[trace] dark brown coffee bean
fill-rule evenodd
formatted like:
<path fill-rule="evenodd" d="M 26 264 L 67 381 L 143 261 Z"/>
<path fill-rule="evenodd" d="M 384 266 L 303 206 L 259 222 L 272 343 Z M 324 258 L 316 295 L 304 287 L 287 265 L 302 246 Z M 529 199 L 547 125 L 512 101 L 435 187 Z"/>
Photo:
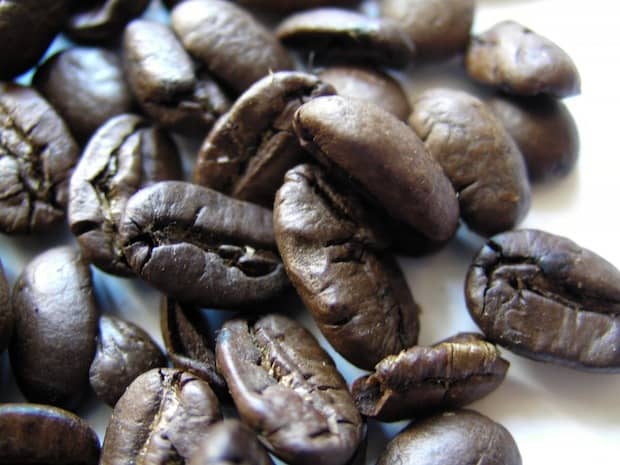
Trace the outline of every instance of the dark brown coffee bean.
<path fill-rule="evenodd" d="M 461 410 L 453 412 L 448 412 L 414 423 L 389 442 L 386 449 L 378 460 L 377 465 L 461 465 L 465 464 L 504 465 L 521 465 L 522 461 L 517 445 L 506 428 L 485 416 L 470 410 Z"/>
<path fill-rule="evenodd" d="M 241 93 L 257 80 L 275 71 L 293 69 L 293 64 L 285 49 L 280 45 L 274 35 L 243 9 L 231 3 L 220 0 L 186 0 L 173 9 L 171 16 L 172 27 L 189 53 L 205 65 L 215 77 L 237 93 Z"/>
<path fill-rule="evenodd" d="M 116 317 L 103 315 L 99 321 L 99 331 L 95 356 L 89 370 L 90 384 L 98 398 L 113 407 L 129 385 L 141 374 L 152 369 L 167 366 L 167 360 L 160 349 L 147 332 L 135 324 Z"/>
<path fill-rule="evenodd" d="M 377 364 L 373 374 L 359 378 L 353 383 L 352 394 L 362 414 L 383 421 L 397 421 L 424 415 L 434 411 L 458 408 L 484 397 L 497 388 L 503 381 L 509 366 L 508 362 L 500 357 L 500 353 L 494 345 L 484 340 L 480 335 L 469 333 L 461 333 L 429 347 L 412 347 L 395 355 L 388 356 Z"/>
<path fill-rule="evenodd" d="M 95 353 L 98 313 L 93 294 L 90 271 L 76 250 L 67 245 L 48 250 L 34 258 L 25 268 L 16 281 L 12 295 L 12 302 L 15 318 L 14 331 L 9 351 L 12 368 L 20 390 L 29 401 L 71 408 L 76 406 L 88 383 L 88 372 Z"/>
<path fill-rule="evenodd" d="M 389 75 L 378 70 L 370 68 L 347 66 L 336 66 L 322 70 L 318 75 L 321 79 L 334 87 L 339 95 L 349 98 L 361 99 L 375 104 L 392 113 L 401 120 L 405 120 L 412 111 L 406 94 L 398 82 Z"/>
<path fill-rule="evenodd" d="M 68 194 L 68 184 L 72 169 L 77 161 L 79 149 L 62 120 L 47 102 L 33 89 L 9 83 L 0 83 L 0 212 L 0 232 L 13 234 L 45 231 L 52 224 L 60 222 L 64 217 Z"/>
<path fill-rule="evenodd" d="M 300 146 L 292 127 L 293 114 L 302 104 L 318 96 L 335 94 L 334 88 L 323 83 L 314 75 L 296 72 L 277 72 L 259 80 L 240 96 L 228 113 L 219 120 L 205 141 L 198 155 L 193 181 L 237 198 L 257 203 L 268 208 L 272 208 L 276 190 L 281 186 L 286 171 L 310 158 Z"/>
<path fill-rule="evenodd" d="M 407 32 L 415 44 L 417 54 L 424 58 L 441 58 L 465 51 L 470 39 L 470 32 L 474 16 L 475 0 L 384 0 L 379 3 L 382 15 L 399 23 Z"/>
<path fill-rule="evenodd" d="M 238 420 L 228 419 L 214 424 L 207 432 L 205 439 L 201 442 L 197 451 L 191 458 L 187 465 L 273 465 L 272 460 L 257 439 L 256 435 Z"/>
<path fill-rule="evenodd" d="M 530 180 L 535 181 L 542 181 L 565 176 L 570 173 L 576 164 L 579 153 L 579 136 L 577 127 L 567 107 L 560 101 L 550 97 L 542 96 L 527 98 L 513 98 L 496 96 L 487 102 L 488 106 L 500 120 L 519 148 L 524 158 Z"/>
<path fill-rule="evenodd" d="M 536 230 L 521 230 L 508 232 L 492 237 L 474 259 L 466 278 L 465 291 L 468 308 L 472 316 L 489 340 L 524 356 L 537 360 L 556 363 L 578 369 L 620 372 L 620 271 L 601 257 L 565 238 Z"/>
<path fill-rule="evenodd" d="M 294 117 L 294 127 L 303 147 L 311 152 L 321 163 L 338 168 L 364 190 L 374 203 L 379 204 L 393 217 L 406 223 L 432 240 L 445 240 L 453 236 L 458 225 L 458 204 L 453 188 L 438 162 L 428 153 L 422 142 L 410 128 L 391 114 L 373 104 L 337 96 L 316 98 L 300 107 Z"/>
<path fill-rule="evenodd" d="M 120 60 L 116 54 L 101 48 L 74 47 L 53 55 L 38 69 L 33 79 L 33 84 L 50 103 L 64 120 L 74 136 L 83 145 L 96 129 L 112 117 L 132 110 L 132 96 L 124 78 Z"/>
<path fill-rule="evenodd" d="M 226 380 L 231 394 L 243 421 L 257 431 L 262 441 L 274 454 L 293 465 L 343 465 L 352 457 L 362 438 L 362 420 L 347 389 L 346 383 L 327 354 L 308 331 L 296 322 L 283 316 L 269 315 L 262 318 L 252 326 L 246 321 L 237 319 L 226 322 L 217 337 L 216 354 L 218 368 Z"/>
<path fill-rule="evenodd" d="M 388 243 L 383 233 L 376 230 L 377 218 L 373 218 L 349 190 L 335 185 L 319 166 L 301 165 L 289 171 L 285 177 L 284 184 L 277 194 L 274 210 L 274 223 L 277 243 L 287 274 L 327 340 L 345 358 L 359 367 L 370 369 L 383 358 L 416 344 L 419 329 L 418 310 L 396 261 L 386 250 Z"/>
<path fill-rule="evenodd" d="M 511 94 L 529 96 L 545 93 L 559 98 L 579 94 L 581 85 L 578 70 L 569 56 L 553 42 L 513 21 L 505 21 L 497 24 L 482 34 L 473 37 L 466 55 L 465 63 L 469 76 L 479 82 L 498 87 Z"/>
<path fill-rule="evenodd" d="M 129 387 L 116 404 L 106 432 L 101 457 L 100 465 L 121 465 L 134 464 L 167 465 L 175 463 L 186 463 L 196 451 L 209 426 L 222 419 L 217 399 L 207 383 L 189 373 L 173 369 L 154 369 L 138 377 Z"/>
<path fill-rule="evenodd" d="M 199 306 L 227 308 L 246 307 L 277 297 L 288 286 L 288 280 L 276 251 L 271 211 L 253 204 L 236 200 L 212 190 L 188 183 L 168 181 L 141 190 L 130 199 L 125 210 L 119 232 L 124 253 L 131 268 L 149 283 L 174 299 Z"/>
<path fill-rule="evenodd" d="M 85 421 L 70 412 L 49 406 L 23 403 L 0 404 L 0 462 L 4 464 L 55 465 L 97 465 L 99 457 L 99 441 L 96 434 Z"/>
<path fill-rule="evenodd" d="M 1 260 L 0 261 L 0 355 L 9 344 L 9 343 L 13 328 L 13 312 L 10 300 L 10 293 Z"/>
<path fill-rule="evenodd" d="M 170 28 L 154 21 L 134 20 L 126 27 L 123 38 L 123 59 L 129 85 L 144 111 L 163 126 L 188 134 L 202 134 L 211 127 L 219 115 L 228 110 L 229 104 L 228 99 L 213 80 L 205 73 L 197 72 L 192 60 Z"/>
<path fill-rule="evenodd" d="M 395 22 L 389 19 L 372 18 L 358 12 L 337 8 L 316 8 L 291 15 L 282 21 L 276 30 L 276 35 L 285 45 L 312 53 L 315 60 L 331 62 L 335 61 L 360 62 L 366 65 L 375 65 L 399 68 L 403 68 L 411 62 L 414 52 L 414 44 L 403 29 Z"/>
<path fill-rule="evenodd" d="M 161 129 L 149 126 L 145 120 L 138 116 L 126 114 L 111 119 L 98 130 L 89 142 L 71 179 L 68 214 L 70 228 L 77 239 L 85 259 L 109 273 L 127 276 L 133 273 L 127 262 L 119 243 L 118 228 L 122 213 L 129 198 L 143 186 L 162 180 L 180 178 L 182 174 L 180 158 L 173 142 Z"/>
<path fill-rule="evenodd" d="M 214 352 L 212 348 L 214 344 L 210 338 L 210 331 L 206 320 L 202 318 L 199 308 L 181 304 L 170 297 L 162 296 L 161 300 L 160 311 L 161 330 L 165 346 L 169 357 L 174 367 L 191 372 L 207 381 L 216 394 L 220 399 L 228 394 L 225 381 L 217 371 Z"/>
<path fill-rule="evenodd" d="M 413 102 L 414 111 L 409 119 L 410 124 L 425 143 L 427 149 L 441 165 L 458 194 L 461 215 L 466 224 L 473 230 L 484 235 L 490 235 L 513 228 L 523 219 L 529 208 L 531 195 L 524 162 L 519 150 L 500 122 L 481 100 L 465 92 L 451 89 L 438 88 L 422 92 Z"/>

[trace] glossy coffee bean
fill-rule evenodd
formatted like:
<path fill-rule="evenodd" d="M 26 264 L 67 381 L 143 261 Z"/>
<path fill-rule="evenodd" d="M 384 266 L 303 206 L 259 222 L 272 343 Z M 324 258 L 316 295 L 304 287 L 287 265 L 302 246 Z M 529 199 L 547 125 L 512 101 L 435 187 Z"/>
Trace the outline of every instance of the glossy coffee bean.
<path fill-rule="evenodd" d="M 10 292 L 1 261 L 0 262 L 0 355 L 9 344 L 9 343 L 13 328 L 13 312 L 10 299 Z"/>
<path fill-rule="evenodd" d="M 519 230 L 508 232 L 492 237 L 474 259 L 467 275 L 465 289 L 467 305 L 471 315 L 489 340 L 529 358 L 568 366 L 577 369 L 616 372 L 620 371 L 620 271 L 601 257 L 566 238 L 537 230 Z"/>

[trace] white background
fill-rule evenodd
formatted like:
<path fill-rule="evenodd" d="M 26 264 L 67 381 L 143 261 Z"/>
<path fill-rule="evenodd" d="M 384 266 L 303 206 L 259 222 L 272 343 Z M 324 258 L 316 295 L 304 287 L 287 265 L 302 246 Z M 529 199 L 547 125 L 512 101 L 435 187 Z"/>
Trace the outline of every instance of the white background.
<path fill-rule="evenodd" d="M 620 267 L 620 257 L 617 189 L 620 183 L 619 137 L 620 81 L 620 17 L 612 0 L 479 0 L 474 30 L 482 31 L 503 19 L 514 19 L 553 40 L 568 52 L 577 64 L 582 78 L 582 95 L 565 100 L 579 127 L 581 142 L 580 159 L 576 170 L 567 178 L 551 184 L 534 186 L 532 208 L 523 225 L 567 236 Z M 569 369 L 535 362 L 504 352 L 511 364 L 507 379 L 497 391 L 471 406 L 505 425 L 517 440 L 525 465 L 618 464 L 620 455 L 620 375 L 582 373 Z M 420 344 L 429 344 L 460 331 L 476 329 L 465 308 L 462 286 L 467 266 L 481 242 L 462 230 L 457 239 L 442 252 L 425 259 L 400 259 L 415 298 L 422 308 Z M 161 342 L 158 323 L 158 295 L 136 280 L 117 279 L 95 271 L 97 294 L 105 310 L 137 322 L 148 329 L 157 341 Z M 0 254 L 11 284 L 29 259 L 49 246 L 71 241 L 63 230 L 51 232 L 47 237 L 25 238 L 0 237 Z M 408 81 L 407 90 L 413 93 L 429 85 L 469 86 L 457 63 L 438 66 L 413 66 L 400 76 Z M 374 463 L 387 440 L 404 426 L 404 422 L 388 425 L 370 422 L 371 443 L 368 452 L 368 464 Z M 111 409 L 90 398 L 79 411 L 96 429 L 102 438 Z M 0 379 L 0 401 L 17 401 L 22 399 L 8 373 L 5 353 Z M 349 382 L 362 373 L 335 354 L 335 359 Z M 305 312 L 295 309 L 295 313 L 325 343 Z"/>

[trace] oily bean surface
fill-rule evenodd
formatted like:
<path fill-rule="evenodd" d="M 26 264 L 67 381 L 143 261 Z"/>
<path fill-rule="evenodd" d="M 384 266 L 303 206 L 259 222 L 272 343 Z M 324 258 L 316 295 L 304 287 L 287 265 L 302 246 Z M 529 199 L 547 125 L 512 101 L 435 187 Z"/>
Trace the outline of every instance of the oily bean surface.
<path fill-rule="evenodd" d="M 463 91 L 439 88 L 420 93 L 413 101 L 414 110 L 409 119 L 409 123 L 424 142 L 427 149 L 443 168 L 458 194 L 461 215 L 466 224 L 473 230 L 484 235 L 491 235 L 515 227 L 529 210 L 531 195 L 524 162 L 519 150 L 500 122 L 481 100 Z"/>
<path fill-rule="evenodd" d="M 0 355 L 8 345 L 13 329 L 13 312 L 10 299 L 10 292 L 1 261 L 0 262 Z"/>
<path fill-rule="evenodd" d="M 78 252 L 69 246 L 61 246 L 43 252 L 28 263 L 18 278 L 13 288 L 12 301 L 15 317 L 14 331 L 9 350 L 11 364 L 19 389 L 29 401 L 71 408 L 76 406 L 88 383 L 88 371 L 95 353 L 98 313 L 94 298 L 90 270 Z"/>
<path fill-rule="evenodd" d="M 307 330 L 294 321 L 284 316 L 267 315 L 252 325 L 247 321 L 239 319 L 226 322 L 217 336 L 216 355 L 218 368 L 226 380 L 232 397 L 243 421 L 257 431 L 263 443 L 277 456 L 294 465 L 307 465 L 319 463 L 326 465 L 344 464 L 353 456 L 362 438 L 362 420 L 347 389 L 346 383 L 337 370 L 332 360 Z"/>
<path fill-rule="evenodd" d="M 422 416 L 430 412 L 458 408 L 482 398 L 497 388 L 505 378 L 509 363 L 501 357 L 497 348 L 477 334 L 461 333 L 429 347 L 416 346 L 387 357 L 377 364 L 372 374 L 357 379 L 352 385 L 352 394 L 362 414 L 383 421 L 395 421 Z"/>
<path fill-rule="evenodd" d="M 471 315 L 488 339 L 521 355 L 537 360 L 555 363 L 578 369 L 616 372 L 620 371 L 620 271 L 601 257 L 566 238 L 537 230 L 516 230 L 492 237 L 473 260 L 467 275 L 465 289 L 467 305 Z"/>
<path fill-rule="evenodd" d="M 77 416 L 65 410 L 45 405 L 21 403 L 0 404 L 0 459 L 3 464 L 56 465 L 94 465 L 98 463 L 100 449 L 99 442 L 96 434 L 86 422 Z"/>
<path fill-rule="evenodd" d="M 319 166 L 301 165 L 287 172 L 283 185 L 276 196 L 274 215 L 276 239 L 288 276 L 326 338 L 338 353 L 357 366 L 370 369 L 383 358 L 416 344 L 419 329 L 418 308 L 411 295 L 404 277 L 394 258 L 386 249 L 389 243 L 382 231 L 377 230 L 378 219 L 369 214 L 351 191 L 334 183 Z"/>

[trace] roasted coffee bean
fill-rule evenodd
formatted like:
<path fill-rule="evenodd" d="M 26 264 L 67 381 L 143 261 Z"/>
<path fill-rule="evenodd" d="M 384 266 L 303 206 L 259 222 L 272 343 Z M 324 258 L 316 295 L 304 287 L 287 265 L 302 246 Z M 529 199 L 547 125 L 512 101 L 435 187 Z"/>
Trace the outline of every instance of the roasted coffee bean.
<path fill-rule="evenodd" d="M 13 327 L 13 312 L 10 300 L 10 293 L 1 260 L 0 262 L 0 356 L 9 343 Z"/>
<path fill-rule="evenodd" d="M 453 412 L 446 412 L 412 424 L 389 442 L 386 449 L 378 460 L 377 465 L 459 465 L 468 464 L 501 465 L 521 465 L 522 461 L 517 445 L 507 429 L 485 416 L 470 410 L 461 410 Z"/>
<path fill-rule="evenodd" d="M 519 148 L 524 158 L 530 180 L 535 181 L 542 181 L 565 176 L 570 173 L 576 164 L 579 153 L 579 136 L 577 127 L 567 107 L 560 101 L 550 97 L 542 96 L 526 98 L 513 98 L 497 96 L 487 101 L 488 106 L 500 120 Z"/>
<path fill-rule="evenodd" d="M 188 134 L 201 134 L 211 127 L 219 115 L 228 110 L 229 102 L 226 96 L 206 73 L 197 71 L 192 60 L 170 28 L 157 22 L 142 20 L 134 20 L 126 27 L 123 38 L 123 55 L 124 65 L 130 87 L 144 111 L 163 126 Z"/>
<path fill-rule="evenodd" d="M 475 0 L 382 0 L 379 4 L 382 16 L 395 20 L 408 32 L 416 47 L 416 52 L 420 57 L 429 58 L 442 58 L 465 51 L 470 39 L 470 32 L 473 21 L 475 6 Z"/>
<path fill-rule="evenodd" d="M 75 138 L 83 145 L 96 129 L 112 117 L 132 110 L 132 96 L 124 77 L 120 60 L 116 54 L 101 48 L 74 47 L 53 55 L 38 69 L 33 79 L 33 84 L 50 103 L 64 120 Z"/>
<path fill-rule="evenodd" d="M 99 321 L 99 331 L 95 356 L 89 370 L 90 384 L 98 398 L 113 407 L 129 385 L 141 374 L 155 368 L 167 367 L 167 360 L 160 349 L 147 332 L 135 324 L 117 317 L 103 315 Z"/>
<path fill-rule="evenodd" d="M 10 83 L 0 83 L 0 212 L 0 232 L 16 234 L 20 233 L 39 232 L 60 221 L 64 218 L 68 194 L 68 184 L 72 169 L 77 161 L 79 149 L 62 120 L 47 102 L 33 89 Z"/>
<path fill-rule="evenodd" d="M 221 0 L 187 0 L 174 7 L 171 16 L 172 27 L 189 53 L 205 65 L 215 77 L 237 93 L 241 93 L 256 81 L 274 71 L 292 69 L 293 63 L 287 52 L 278 42 L 274 35 L 243 9 L 231 3 Z"/>
<path fill-rule="evenodd" d="M 578 70 L 569 56 L 553 42 L 513 21 L 505 21 L 497 24 L 482 34 L 473 37 L 465 58 L 466 69 L 471 78 L 482 83 L 498 87 L 511 94 L 529 96 L 545 93 L 559 98 L 579 94 L 581 85 Z"/>
<path fill-rule="evenodd" d="M 209 426 L 222 419 L 217 399 L 207 383 L 199 378 L 189 373 L 173 369 L 154 369 L 138 377 L 129 387 L 117 403 L 107 428 L 101 455 L 100 465 L 121 465 L 134 464 L 167 465 L 175 463 L 186 463 L 195 453 Z"/>
<path fill-rule="evenodd" d="M 345 61 L 399 68 L 407 66 L 412 60 L 414 53 L 414 44 L 403 29 L 394 20 L 373 18 L 357 12 L 338 8 L 316 8 L 291 15 L 283 20 L 276 30 L 276 35 L 285 45 L 312 53 L 313 58 L 321 62 Z"/>
<path fill-rule="evenodd" d="M 310 158 L 300 146 L 292 127 L 293 115 L 300 105 L 318 96 L 335 94 L 334 88 L 320 81 L 316 76 L 304 73 L 282 71 L 262 78 L 241 95 L 227 114 L 219 120 L 205 141 L 198 155 L 193 181 L 237 198 L 257 203 L 268 208 L 272 208 L 276 190 L 281 186 L 286 171 Z"/>
<path fill-rule="evenodd" d="M 200 444 L 196 452 L 191 458 L 187 465 L 273 465 L 272 460 L 257 439 L 256 435 L 238 420 L 228 419 L 217 423 L 208 429 L 204 440 Z"/>
<path fill-rule="evenodd" d="M 215 357 L 212 348 L 214 344 L 210 339 L 210 331 L 206 320 L 202 318 L 199 308 L 181 304 L 170 297 L 162 296 L 160 309 L 161 331 L 168 356 L 174 367 L 194 373 L 209 383 L 211 387 L 219 398 L 227 397 L 227 390 L 225 381 L 217 371 Z"/>
<path fill-rule="evenodd" d="M 85 421 L 70 412 L 49 406 L 23 403 L 0 404 L 0 462 L 4 464 L 59 465 L 97 465 L 99 457 L 99 441 L 96 434 Z"/>
<path fill-rule="evenodd" d="M 293 465 L 339 465 L 344 464 L 353 456 L 362 438 L 362 420 L 347 389 L 346 383 L 329 356 L 306 329 L 291 319 L 277 315 L 267 315 L 253 325 L 239 319 L 226 322 L 217 337 L 216 354 L 218 368 L 226 380 L 232 397 L 243 421 L 257 431 L 262 441 L 274 454 Z"/>
<path fill-rule="evenodd" d="M 382 231 L 376 231 L 377 218 L 373 218 L 350 190 L 334 184 L 319 166 L 301 165 L 289 171 L 285 177 L 284 184 L 277 194 L 274 209 L 274 224 L 277 243 L 288 276 L 326 338 L 338 353 L 357 366 L 370 369 L 383 358 L 416 344 L 419 328 L 418 316 L 419 310 L 410 293 L 406 281 L 393 257 L 385 250 L 389 244 Z"/>
<path fill-rule="evenodd" d="M 395 355 L 388 356 L 377 364 L 373 374 L 359 378 L 353 383 L 352 394 L 360 411 L 363 415 L 375 418 L 381 421 L 397 421 L 424 415 L 434 411 L 459 408 L 485 396 L 497 388 L 503 381 L 509 366 L 508 362 L 500 357 L 500 353 L 494 345 L 484 340 L 480 335 L 469 333 L 461 333 L 429 347 L 412 347 Z"/>
<path fill-rule="evenodd" d="M 98 313 L 94 299 L 90 270 L 77 251 L 67 245 L 51 249 L 35 257 L 25 268 L 18 278 L 13 289 L 12 298 L 15 320 L 14 331 L 9 350 L 11 364 L 19 389 L 29 401 L 71 408 L 77 405 L 88 383 L 88 372 L 95 353 Z"/>
<path fill-rule="evenodd" d="M 398 82 L 389 75 L 378 70 L 370 68 L 347 66 L 335 66 L 321 71 L 318 75 L 320 79 L 334 86 L 338 94 L 348 98 L 355 98 L 367 101 L 375 104 L 392 113 L 401 120 L 405 120 L 412 111 L 406 94 Z"/>
<path fill-rule="evenodd" d="M 441 165 L 458 194 L 461 215 L 466 224 L 473 230 L 484 235 L 490 235 L 513 228 L 521 221 L 529 209 L 531 196 L 524 161 L 514 142 L 504 129 L 501 123 L 481 100 L 465 92 L 451 89 L 437 88 L 420 93 L 413 101 L 414 110 L 409 119 L 410 124 L 425 143 L 427 149 Z"/>
<path fill-rule="evenodd" d="M 293 1 L 287 0 L 240 0 L 237 2 L 249 8 L 254 8 L 258 10 L 263 10 L 278 12 L 289 12 L 299 10 L 304 10 L 324 6 L 333 6 L 338 5 L 349 6 L 353 6 L 360 1 L 358 0 L 297 0 Z"/>
<path fill-rule="evenodd" d="M 410 128 L 391 114 L 373 104 L 337 96 L 316 98 L 300 107 L 294 117 L 294 127 L 302 146 L 313 154 L 322 163 L 333 169 L 337 168 L 358 185 L 374 203 L 381 205 L 391 216 L 406 223 L 430 239 L 440 241 L 452 237 L 458 225 L 458 204 L 454 190 L 439 164 L 427 151 L 422 142 Z"/>
<path fill-rule="evenodd" d="M 180 157 L 172 140 L 159 128 L 149 126 L 145 120 L 139 116 L 127 114 L 112 118 L 98 130 L 89 142 L 71 179 L 70 188 L 70 198 L 68 212 L 70 229 L 77 238 L 84 258 L 109 273 L 125 276 L 133 274 L 122 251 L 117 233 L 122 213 L 129 198 L 143 186 L 160 180 L 177 179 L 182 176 Z"/>
<path fill-rule="evenodd" d="M 191 304 L 224 308 L 248 307 L 278 296 L 289 284 L 276 250 L 271 211 L 253 204 L 236 200 L 212 190 L 188 183 L 168 181 L 141 190 L 130 199 L 126 207 L 119 231 L 124 253 L 131 268 L 149 283 L 174 299 Z"/>
<path fill-rule="evenodd" d="M 69 0 L 21 0 L 17 1 L 0 1 L 0 80 L 10 80 L 34 66 L 44 54 L 56 35 L 61 29 L 65 20 L 68 9 Z"/>
<path fill-rule="evenodd" d="M 72 39 L 78 42 L 101 43 L 113 41 L 119 36 L 126 24 L 143 13 L 149 5 L 150 0 L 83 0 L 74 2 L 76 6 L 72 12 L 67 25 L 65 31 Z"/>
<path fill-rule="evenodd" d="M 576 369 L 620 372 L 620 271 L 601 257 L 566 238 L 535 230 L 520 230 L 508 232 L 492 237 L 474 259 L 466 278 L 465 290 L 467 305 L 471 315 L 489 340 L 529 358 L 568 366 Z"/>

